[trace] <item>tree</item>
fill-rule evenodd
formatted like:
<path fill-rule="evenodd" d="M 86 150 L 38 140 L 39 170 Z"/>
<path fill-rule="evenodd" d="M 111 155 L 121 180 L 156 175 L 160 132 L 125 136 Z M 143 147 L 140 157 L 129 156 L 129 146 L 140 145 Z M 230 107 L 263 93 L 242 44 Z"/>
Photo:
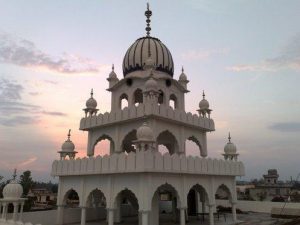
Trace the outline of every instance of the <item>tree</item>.
<path fill-rule="evenodd" d="M 27 195 L 29 191 L 32 187 L 33 183 L 34 183 L 31 176 L 31 171 L 27 170 L 28 171 L 24 171 L 22 175 L 20 175 L 20 184 L 22 185 L 23 189 L 23 196 L 27 196 Z"/>

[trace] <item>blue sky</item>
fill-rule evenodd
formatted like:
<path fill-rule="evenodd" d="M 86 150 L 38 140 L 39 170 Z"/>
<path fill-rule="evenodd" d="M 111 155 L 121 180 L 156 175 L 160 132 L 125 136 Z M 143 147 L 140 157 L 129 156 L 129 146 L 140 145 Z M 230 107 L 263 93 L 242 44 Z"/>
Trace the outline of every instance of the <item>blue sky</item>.
<path fill-rule="evenodd" d="M 200 92 L 204 89 L 211 106 L 217 130 L 208 135 L 209 157 L 220 157 L 227 140 L 227 133 L 231 130 L 233 141 L 237 146 L 241 159 L 246 165 L 247 175 L 244 179 L 258 178 L 270 168 L 277 168 L 282 179 L 287 179 L 300 173 L 299 159 L 300 113 L 300 27 L 300 2 L 295 0 L 286 1 L 274 0 L 252 0 L 206 1 L 202 0 L 178 1 L 150 1 L 150 7 L 153 11 L 151 35 L 160 38 L 171 51 L 175 65 L 175 79 L 179 76 L 182 64 L 190 82 L 188 86 L 190 91 L 186 97 L 186 110 L 194 113 L 202 97 Z M 8 175 L 16 165 L 20 170 L 31 169 L 36 178 L 48 179 L 52 161 L 58 157 L 57 152 L 66 137 L 67 129 L 72 128 L 72 138 L 79 152 L 84 153 L 86 145 L 86 134 L 78 130 L 79 121 L 83 114 L 82 109 L 89 95 L 90 89 L 94 88 L 101 113 L 109 110 L 110 100 L 106 80 L 113 62 L 118 76 L 122 78 L 121 65 L 126 49 L 138 38 L 145 35 L 145 16 L 146 1 L 137 0 L 125 1 L 83 1 L 75 0 L 53 1 L 32 1 L 0 0 L 0 138 L 1 149 L 0 174 Z M 194 146 L 190 146 L 192 152 Z"/>

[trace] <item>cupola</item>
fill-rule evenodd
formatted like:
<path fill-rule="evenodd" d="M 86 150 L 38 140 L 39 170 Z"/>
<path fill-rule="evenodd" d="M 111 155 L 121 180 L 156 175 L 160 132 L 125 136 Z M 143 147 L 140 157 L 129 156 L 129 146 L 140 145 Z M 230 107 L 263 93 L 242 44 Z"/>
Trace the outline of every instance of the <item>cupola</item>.
<path fill-rule="evenodd" d="M 208 117 L 206 116 L 210 117 L 211 111 L 213 110 L 209 109 L 209 103 L 205 98 L 205 94 L 203 90 L 203 98 L 200 102 L 199 105 L 199 109 L 197 110 L 202 117 Z"/>
<path fill-rule="evenodd" d="M 182 71 L 179 77 L 178 83 L 179 82 L 186 90 L 187 88 L 187 84 L 189 83 L 189 79 L 188 81 L 186 74 L 184 73 L 184 69 L 182 66 L 182 70 L 180 71 Z"/>
<path fill-rule="evenodd" d="M 90 97 L 86 102 L 86 107 L 87 108 L 83 109 L 85 113 L 85 116 L 90 115 L 88 116 L 96 115 L 98 111 L 97 106 L 97 102 L 93 97 L 93 89 L 91 89 Z"/>
<path fill-rule="evenodd" d="M 76 155 L 77 152 L 75 150 L 75 146 L 73 142 L 72 142 L 70 138 L 71 136 L 71 129 L 69 129 L 68 136 L 67 140 L 62 144 L 61 151 L 58 152 L 60 155 L 61 160 L 65 159 L 67 155 L 70 159 L 74 159 Z"/>
<path fill-rule="evenodd" d="M 225 146 L 224 149 L 224 153 L 223 155 L 225 160 L 237 160 L 237 158 L 239 154 L 237 154 L 237 149 L 234 143 L 231 142 L 231 137 L 229 132 L 228 138 L 228 142 Z"/>

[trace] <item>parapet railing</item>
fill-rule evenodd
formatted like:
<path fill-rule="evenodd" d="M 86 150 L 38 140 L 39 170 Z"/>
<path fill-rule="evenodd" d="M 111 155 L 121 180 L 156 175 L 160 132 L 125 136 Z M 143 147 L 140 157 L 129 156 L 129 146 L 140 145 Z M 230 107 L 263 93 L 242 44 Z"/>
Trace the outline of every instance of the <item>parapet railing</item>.
<path fill-rule="evenodd" d="M 101 156 L 71 160 L 55 160 L 52 165 L 52 170 L 51 174 L 54 176 L 79 175 L 104 174 L 143 172 L 174 173 L 217 175 L 242 176 L 246 173 L 242 162 L 234 161 L 230 161 L 219 159 L 202 158 L 175 154 L 171 155 L 167 153 L 163 155 L 159 152 L 141 151 L 136 153 L 132 152 L 127 155 L 123 153 Z"/>
<path fill-rule="evenodd" d="M 94 127 L 118 122 L 136 118 L 143 117 L 147 115 L 154 115 L 169 119 L 199 127 L 212 131 L 216 129 L 213 120 L 209 118 L 205 118 L 189 112 L 187 113 L 181 110 L 175 109 L 169 106 L 152 104 L 139 104 L 138 106 L 126 107 L 123 109 L 87 117 L 81 119 L 80 124 L 80 129 L 85 130 Z"/>

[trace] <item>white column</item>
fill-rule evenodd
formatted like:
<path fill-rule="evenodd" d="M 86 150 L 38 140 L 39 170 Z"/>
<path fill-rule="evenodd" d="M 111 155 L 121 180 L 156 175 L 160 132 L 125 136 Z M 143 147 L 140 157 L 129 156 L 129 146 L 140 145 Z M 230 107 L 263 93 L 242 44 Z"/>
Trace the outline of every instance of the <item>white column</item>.
<path fill-rule="evenodd" d="M 20 205 L 17 203 L 13 203 L 14 208 L 13 212 L 13 216 L 12 220 L 15 221 L 17 220 L 18 206 Z"/>
<path fill-rule="evenodd" d="M 234 202 L 232 202 L 232 214 L 233 222 L 236 222 L 237 221 L 236 208 L 236 203 Z"/>
<path fill-rule="evenodd" d="M 108 225 L 113 225 L 114 223 L 114 209 L 108 209 Z"/>
<path fill-rule="evenodd" d="M 56 224 L 59 225 L 63 225 L 63 220 L 64 222 L 63 218 L 64 206 L 62 205 L 57 205 L 57 213 Z M 22 206 L 23 208 L 23 205 Z"/>
<path fill-rule="evenodd" d="M 22 221 L 23 214 L 24 202 L 22 202 L 21 205 L 19 216 L 19 221 Z"/>
<path fill-rule="evenodd" d="M 214 225 L 214 205 L 209 205 L 209 225 Z"/>
<path fill-rule="evenodd" d="M 81 225 L 86 225 L 86 207 L 81 207 Z"/>
<path fill-rule="evenodd" d="M 149 217 L 148 218 L 149 212 L 147 211 L 143 211 L 141 212 L 142 216 L 142 225 L 148 225 Z"/>
<path fill-rule="evenodd" d="M 186 223 L 185 218 L 185 208 L 180 208 L 180 225 L 185 225 L 185 221 Z"/>
<path fill-rule="evenodd" d="M 8 203 L 3 203 L 2 217 L 3 220 L 6 220 L 7 204 Z"/>

